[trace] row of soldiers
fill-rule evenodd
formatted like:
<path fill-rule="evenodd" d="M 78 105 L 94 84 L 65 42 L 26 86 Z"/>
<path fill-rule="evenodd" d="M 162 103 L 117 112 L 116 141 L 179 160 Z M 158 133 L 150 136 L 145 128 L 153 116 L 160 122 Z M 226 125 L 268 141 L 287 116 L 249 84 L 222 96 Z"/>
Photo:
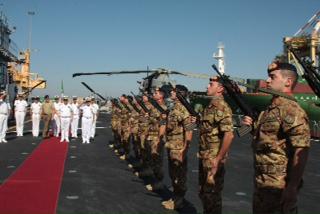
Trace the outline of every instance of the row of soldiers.
<path fill-rule="evenodd" d="M 185 106 L 177 98 L 177 93 L 187 96 L 187 88 L 181 85 L 176 85 L 170 92 L 170 98 L 173 102 L 173 106 L 167 107 L 164 100 L 167 91 L 163 88 L 156 88 L 151 98 L 146 92 L 142 96 L 143 102 L 146 108 L 140 108 L 138 102 L 129 102 L 132 98 L 124 95 L 120 97 L 121 105 L 113 105 L 112 116 L 112 128 L 115 140 L 113 146 L 120 155 L 120 159 L 129 159 L 130 143 L 132 143 L 136 158 L 141 162 L 141 169 L 135 174 L 142 177 L 149 167 L 153 171 L 154 181 L 146 186 L 148 190 L 153 191 L 163 187 L 163 146 L 168 152 L 169 174 L 172 182 L 173 196 L 170 200 L 163 201 L 162 205 L 167 209 L 178 209 L 184 206 L 184 199 L 187 189 L 186 183 L 187 175 L 187 154 L 195 127 L 199 125 L 199 149 L 198 153 L 199 163 L 199 196 L 202 202 L 204 213 L 222 213 L 222 200 L 221 193 L 223 189 L 225 169 L 225 165 L 230 147 L 234 137 L 233 131 L 232 110 L 224 99 L 224 87 L 219 77 L 212 77 L 209 82 L 206 94 L 213 97 L 199 118 L 192 116 Z M 310 133 L 307 116 L 303 109 L 294 100 L 279 96 L 274 96 L 270 105 L 261 113 L 255 122 L 250 116 L 244 116 L 243 125 L 252 126 L 253 143 L 252 141 L 254 165 L 253 213 L 297 213 L 297 195 L 302 183 L 302 177 L 307 160 L 310 143 Z M 292 96 L 292 90 L 296 84 L 298 75 L 295 67 L 291 64 L 280 62 L 273 62 L 268 68 L 267 87 Z M 150 103 L 151 99 L 155 100 L 166 113 L 161 112 L 156 106 Z"/>

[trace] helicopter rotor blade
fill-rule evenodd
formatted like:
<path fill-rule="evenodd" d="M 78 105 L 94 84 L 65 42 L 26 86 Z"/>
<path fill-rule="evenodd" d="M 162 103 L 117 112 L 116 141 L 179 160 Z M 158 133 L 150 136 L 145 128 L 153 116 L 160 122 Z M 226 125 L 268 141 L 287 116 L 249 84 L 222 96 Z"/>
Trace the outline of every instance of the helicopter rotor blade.
<path fill-rule="evenodd" d="M 85 75 L 106 75 L 111 76 L 109 75 L 124 74 L 137 74 L 142 73 L 157 72 L 156 70 L 134 70 L 130 71 L 120 71 L 104 72 L 97 72 L 87 73 L 89 72 L 85 73 L 76 73 L 72 74 L 72 77 L 75 77 Z"/>

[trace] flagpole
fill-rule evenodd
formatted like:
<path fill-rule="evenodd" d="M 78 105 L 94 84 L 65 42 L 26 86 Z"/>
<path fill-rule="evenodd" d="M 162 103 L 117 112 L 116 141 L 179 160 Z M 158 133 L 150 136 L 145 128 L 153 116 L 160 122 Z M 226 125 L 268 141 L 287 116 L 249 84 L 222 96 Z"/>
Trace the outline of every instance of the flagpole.
<path fill-rule="evenodd" d="M 61 80 L 61 97 L 65 96 L 64 95 L 64 91 L 63 80 Z"/>

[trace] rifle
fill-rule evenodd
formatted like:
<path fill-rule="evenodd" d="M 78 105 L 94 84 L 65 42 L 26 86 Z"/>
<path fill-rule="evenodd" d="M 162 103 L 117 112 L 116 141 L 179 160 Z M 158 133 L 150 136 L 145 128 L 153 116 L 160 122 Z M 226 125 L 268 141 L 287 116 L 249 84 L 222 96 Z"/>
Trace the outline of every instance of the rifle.
<path fill-rule="evenodd" d="M 193 107 L 187 99 L 177 90 L 176 92 L 176 96 L 177 98 L 180 102 L 187 110 L 191 116 L 197 117 L 198 120 L 200 116 L 196 111 L 195 111 Z M 173 90 L 173 87 L 171 83 L 169 83 L 170 86 Z"/>
<path fill-rule="evenodd" d="M 304 73 L 302 75 L 303 78 L 307 81 L 309 85 L 316 95 L 320 98 L 320 75 L 316 70 L 312 64 L 311 62 L 307 62 L 306 59 L 303 59 L 299 58 L 292 48 L 289 47 L 288 49 L 292 54 L 294 57 L 302 67 L 304 69 Z"/>
<path fill-rule="evenodd" d="M 30 92 L 43 83 L 47 82 L 45 81 L 47 80 L 43 80 L 41 81 L 37 84 L 23 93 L 22 95 L 24 96 L 29 94 Z"/>
<path fill-rule="evenodd" d="M 112 99 L 111 98 L 111 102 L 119 109 L 122 110 L 122 106 L 121 106 L 116 98 Z"/>
<path fill-rule="evenodd" d="M 120 103 L 124 106 L 123 107 L 127 109 L 129 113 L 130 112 L 131 113 L 132 112 L 130 108 L 124 103 Z"/>
<path fill-rule="evenodd" d="M 217 73 L 219 76 L 226 90 L 229 95 L 235 102 L 244 114 L 250 117 L 254 120 L 257 120 L 259 115 L 257 111 L 253 110 L 244 100 L 242 94 L 238 85 L 227 76 L 225 74 L 221 74 L 217 68 L 213 63 L 212 67 Z M 248 133 L 252 132 L 252 126 L 242 125 L 241 127 L 237 129 L 237 133 L 239 137 L 241 137 Z"/>
<path fill-rule="evenodd" d="M 139 106 L 145 111 L 143 112 L 149 113 L 149 109 L 147 108 L 142 100 L 140 100 L 138 96 L 136 96 L 131 90 L 131 93 L 134 97 Z"/>
<path fill-rule="evenodd" d="M 148 96 L 149 101 L 151 104 L 152 105 L 162 114 L 167 114 L 168 112 L 168 111 L 162 108 L 157 102 L 158 101 L 156 101 L 150 96 Z"/>
<path fill-rule="evenodd" d="M 127 96 L 127 98 L 130 104 L 136 112 L 140 113 L 141 112 L 133 102 L 133 101 L 132 97 Z"/>
<path fill-rule="evenodd" d="M 106 101 L 106 100 L 103 96 L 96 92 L 89 86 L 84 82 L 81 82 L 81 84 L 83 84 L 89 91 L 98 96 L 103 100 Z"/>

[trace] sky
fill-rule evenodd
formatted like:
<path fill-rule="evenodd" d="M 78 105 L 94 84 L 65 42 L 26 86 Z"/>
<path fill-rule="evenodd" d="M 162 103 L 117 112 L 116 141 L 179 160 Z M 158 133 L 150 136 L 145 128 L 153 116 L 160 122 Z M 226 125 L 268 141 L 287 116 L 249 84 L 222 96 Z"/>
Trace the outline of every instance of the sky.
<path fill-rule="evenodd" d="M 320 8 L 320 0 L 165 0 L 4 0 L 0 0 L 1 6 L 8 19 L 11 26 L 16 26 L 16 31 L 10 36 L 21 50 L 28 48 L 29 34 L 31 29 L 32 53 L 31 71 L 39 74 L 47 80 L 47 89 L 36 89 L 33 95 L 41 95 L 48 94 L 53 95 L 60 94 L 61 81 L 63 81 L 65 94 L 83 96 L 91 95 L 79 82 L 84 81 L 103 96 L 115 96 L 132 91 L 138 92 L 138 82 L 146 75 L 88 76 L 72 78 L 72 74 L 78 72 L 96 72 L 128 70 L 164 68 L 184 72 L 202 73 L 210 75 L 216 75 L 210 66 L 217 61 L 211 57 L 217 50 L 218 43 L 223 43 L 225 47 L 226 74 L 243 78 L 258 78 L 265 79 L 267 66 L 275 56 L 281 53 L 283 48 L 282 39 L 286 36 L 293 36 Z M 191 90 L 206 90 L 207 80 L 202 80 L 176 76 L 171 76 L 180 84 L 184 84 Z M 29 10 L 35 12 L 34 16 L 27 16 Z M 32 18 L 32 28 L 29 26 Z"/>

